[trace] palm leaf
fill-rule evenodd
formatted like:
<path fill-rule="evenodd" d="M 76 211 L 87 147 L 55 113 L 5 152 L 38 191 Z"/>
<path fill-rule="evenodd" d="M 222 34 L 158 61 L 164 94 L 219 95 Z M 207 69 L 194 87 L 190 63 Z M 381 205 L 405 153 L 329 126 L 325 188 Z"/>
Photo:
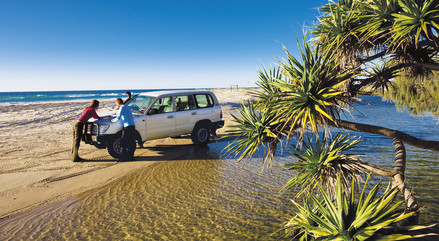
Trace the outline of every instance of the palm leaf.
<path fill-rule="evenodd" d="M 403 229 L 395 229 L 399 223 L 415 214 L 415 212 L 406 213 L 401 209 L 396 208 L 401 206 L 401 201 L 392 205 L 398 190 L 391 188 L 387 188 L 381 196 L 377 195 L 380 183 L 376 184 L 364 199 L 360 197 L 366 195 L 365 190 L 369 182 L 364 183 L 363 190 L 358 200 L 354 189 L 349 196 L 344 190 L 341 177 L 338 174 L 336 184 L 336 192 L 335 199 L 332 199 L 323 187 L 318 184 L 319 198 L 314 193 L 303 198 L 304 206 L 292 201 L 299 211 L 299 213 L 288 221 L 282 230 L 286 233 L 281 236 L 293 235 L 301 240 L 367 240 L 371 238 L 382 240 L 402 240 L 415 237 L 414 235 L 398 232 Z M 354 178 L 351 184 L 353 189 L 357 188 L 356 187 Z M 362 211 L 368 211 L 367 215 Z"/>

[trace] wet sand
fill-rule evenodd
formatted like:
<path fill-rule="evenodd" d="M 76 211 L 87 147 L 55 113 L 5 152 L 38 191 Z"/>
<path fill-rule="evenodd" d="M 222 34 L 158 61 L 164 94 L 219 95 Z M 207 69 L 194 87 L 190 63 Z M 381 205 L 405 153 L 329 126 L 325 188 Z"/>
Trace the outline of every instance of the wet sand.
<path fill-rule="evenodd" d="M 73 164 L 70 159 L 70 154 L 72 142 L 72 125 L 75 119 L 91 101 L 78 101 L 76 102 L 67 102 L 0 105 L 0 220 L 35 208 L 39 206 L 55 202 L 104 185 L 116 179 L 163 160 L 174 160 L 186 155 L 189 150 L 186 146 L 192 144 L 190 138 L 168 138 L 146 142 L 144 148 L 136 150 L 135 161 L 118 163 L 110 156 L 105 149 L 99 149 L 81 142 L 80 156 L 88 161 Z M 219 89 L 214 91 L 221 103 L 226 124 L 231 120 L 230 112 L 242 101 L 249 98 L 246 90 Z M 98 112 L 110 111 L 115 107 L 114 100 L 101 100 L 101 107 Z M 218 131 L 219 136 L 224 133 L 225 127 Z"/>

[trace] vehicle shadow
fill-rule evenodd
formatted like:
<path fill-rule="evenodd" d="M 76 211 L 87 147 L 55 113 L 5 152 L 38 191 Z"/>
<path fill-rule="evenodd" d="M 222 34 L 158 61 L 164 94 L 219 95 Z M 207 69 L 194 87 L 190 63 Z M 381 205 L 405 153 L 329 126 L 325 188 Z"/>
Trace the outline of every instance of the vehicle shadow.
<path fill-rule="evenodd" d="M 188 144 L 184 145 L 157 145 L 153 147 L 148 147 L 148 152 L 155 153 L 152 155 L 140 155 L 135 157 L 134 161 L 152 161 L 189 160 L 197 160 L 216 159 L 220 159 L 220 154 L 216 149 L 212 149 L 207 145 L 199 145 Z"/>
<path fill-rule="evenodd" d="M 223 138 L 220 136 L 218 136 L 209 143 L 205 145 L 183 144 L 159 144 L 154 146 L 138 148 L 136 149 L 135 156 L 133 161 L 123 161 L 126 162 L 151 161 L 167 161 L 190 160 L 220 159 L 224 153 L 223 152 L 224 147 L 227 146 L 228 142 L 232 140 L 231 138 Z M 83 162 L 115 162 L 119 161 L 110 157 L 105 157 L 103 158 L 96 158 L 84 160 Z M 186 137 L 180 137 L 184 139 Z"/>

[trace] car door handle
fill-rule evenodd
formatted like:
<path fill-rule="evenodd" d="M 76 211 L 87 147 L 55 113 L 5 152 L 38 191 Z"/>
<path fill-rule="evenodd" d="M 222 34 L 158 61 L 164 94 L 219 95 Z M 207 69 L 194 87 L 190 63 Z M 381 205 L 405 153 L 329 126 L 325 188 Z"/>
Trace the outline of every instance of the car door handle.
<path fill-rule="evenodd" d="M 197 115 L 197 112 L 192 112 L 191 115 Z"/>
<path fill-rule="evenodd" d="M 174 115 L 171 115 L 166 118 L 170 119 L 174 118 Z"/>

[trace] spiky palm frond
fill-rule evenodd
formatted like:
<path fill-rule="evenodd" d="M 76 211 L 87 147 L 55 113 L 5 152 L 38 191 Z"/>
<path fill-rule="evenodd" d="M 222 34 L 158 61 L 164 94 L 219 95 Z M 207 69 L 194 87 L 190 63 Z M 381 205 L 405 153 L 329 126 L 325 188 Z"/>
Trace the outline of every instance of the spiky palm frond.
<path fill-rule="evenodd" d="M 261 70 L 259 70 L 259 81 L 256 82 L 256 85 L 261 88 L 264 92 L 267 92 L 273 94 L 278 93 L 279 90 L 271 83 L 274 83 L 282 78 L 282 74 L 279 67 L 273 67 L 275 68 L 270 68 L 269 72 L 264 68 Z"/>
<path fill-rule="evenodd" d="M 305 40 L 303 46 L 300 50 L 302 59 L 300 61 L 294 57 L 285 49 L 288 58 L 280 64 L 285 80 L 280 80 L 273 84 L 280 90 L 277 101 L 272 104 L 271 108 L 275 110 L 284 119 L 289 126 L 290 132 L 297 128 L 302 128 L 302 135 L 308 126 L 315 133 L 317 133 L 320 125 L 326 126 L 328 121 L 333 121 L 340 117 L 340 112 L 347 110 L 345 107 L 349 105 L 354 98 L 346 95 L 339 88 L 349 80 L 352 75 L 340 73 L 340 69 L 334 58 L 334 54 L 321 53 L 317 46 L 314 50 Z"/>
<path fill-rule="evenodd" d="M 362 176 L 369 171 L 364 167 L 365 163 L 360 160 L 357 155 L 347 154 L 344 153 L 362 141 L 349 139 L 349 135 L 343 135 L 343 133 L 339 133 L 333 138 L 329 139 L 324 135 L 322 139 L 317 138 L 313 144 L 312 137 L 308 136 L 307 140 L 303 142 L 301 146 L 293 146 L 292 154 L 298 158 L 297 162 L 286 164 L 285 166 L 294 172 L 293 176 L 286 185 L 287 188 L 300 190 L 297 195 L 301 195 L 302 193 L 311 191 L 319 185 L 324 186 L 328 193 L 334 194 L 337 175 L 341 175 L 342 184 L 345 190 L 349 191 L 349 184 L 351 179 L 355 179 L 357 184 L 362 180 Z"/>
<path fill-rule="evenodd" d="M 282 73 L 279 67 L 273 67 L 268 71 L 264 68 L 261 70 L 259 70 L 259 80 L 255 84 L 260 88 L 256 90 L 249 91 L 249 94 L 257 100 L 257 104 L 262 107 L 268 105 L 272 102 L 276 101 L 277 97 L 275 96 L 279 93 L 279 89 L 274 83 L 282 79 Z"/>
<path fill-rule="evenodd" d="M 282 120 L 277 118 L 275 113 L 257 110 L 253 103 L 247 102 L 247 106 L 243 102 L 238 116 L 232 115 L 236 124 L 228 127 L 230 128 L 227 132 L 226 137 L 233 137 L 234 139 L 229 145 L 225 147 L 226 153 L 239 155 L 239 161 L 246 157 L 252 157 L 254 153 L 258 150 L 260 146 L 264 146 L 265 150 L 263 156 L 265 162 L 269 164 L 273 157 L 278 145 L 282 138 L 283 134 L 281 128 L 283 124 Z"/>
<path fill-rule="evenodd" d="M 252 93 L 259 98 L 254 103 L 241 106 L 240 115 L 233 117 L 238 124 L 231 126 L 232 129 L 228 135 L 236 139 L 224 149 L 229 153 L 240 153 L 240 160 L 246 157 L 251 157 L 261 145 L 265 146 L 264 160 L 270 160 L 283 136 L 289 137 L 296 134 L 296 130 L 301 128 L 300 136 L 304 135 L 305 129 L 310 128 L 314 133 L 318 133 L 319 125 L 327 126 L 328 121 L 334 121 L 340 118 L 340 112 L 347 110 L 346 108 L 354 98 L 346 95 L 338 88 L 349 79 L 350 74 L 340 74 L 332 55 L 319 53 L 318 49 L 314 50 L 307 42 L 301 50 L 302 58 L 301 63 L 286 50 L 287 59 L 279 65 L 279 69 L 268 72 L 264 70 L 260 72 L 260 78 L 258 85 L 263 89 Z"/>
<path fill-rule="evenodd" d="M 336 2 L 332 1 L 328 4 L 323 6 L 320 10 L 325 14 L 318 19 L 318 24 L 314 25 L 310 32 L 315 36 L 312 40 L 316 40 L 318 44 L 322 46 L 323 52 L 332 53 L 336 53 L 337 59 L 341 63 L 342 68 L 347 67 L 357 66 L 361 63 L 358 62 L 357 54 L 363 51 L 365 42 L 360 40 L 357 29 L 361 24 L 361 19 L 360 17 L 362 14 L 359 7 L 361 3 L 360 1 L 352 0 L 345 0 Z"/>
<path fill-rule="evenodd" d="M 375 65 L 369 68 L 365 71 L 366 77 L 371 78 L 375 78 L 375 81 L 371 83 L 372 85 L 373 90 L 378 91 L 376 90 L 381 90 L 381 94 L 383 95 L 386 91 L 388 91 L 392 79 L 398 76 L 396 72 L 397 71 L 389 71 L 391 70 L 391 66 L 389 62 L 385 62 L 381 64 L 375 62 Z"/>
<path fill-rule="evenodd" d="M 392 228 L 401 221 L 411 217 L 415 212 L 406 213 L 402 210 L 398 209 L 403 202 L 392 203 L 393 202 L 399 190 L 390 188 L 390 182 L 387 188 L 381 196 L 378 195 L 380 183 L 376 184 L 366 195 L 367 180 L 360 195 L 356 199 L 355 182 L 354 178 L 351 184 L 352 192 L 347 194 L 342 183 L 342 178 L 338 175 L 336 181 L 336 191 L 334 200 L 319 184 L 318 187 L 320 199 L 316 196 L 312 194 L 304 198 L 304 205 L 301 205 L 294 201 L 293 202 L 299 211 L 296 216 L 290 219 L 282 230 L 286 233 L 282 236 L 289 236 L 293 239 L 304 240 L 402 240 L 414 237 L 410 235 L 393 230 L 389 233 Z"/>
<path fill-rule="evenodd" d="M 374 0 L 370 1 L 366 1 L 362 2 L 360 6 L 362 14 L 360 17 L 361 19 L 361 23 L 356 30 L 360 33 L 359 34 L 363 40 L 363 42 L 371 43 L 371 48 L 376 48 L 383 47 L 386 43 L 390 35 L 393 24 L 393 20 L 392 15 L 401 11 L 401 7 L 398 3 L 398 0 Z"/>
<path fill-rule="evenodd" d="M 437 36 L 439 29 L 439 1 L 435 0 L 416 1 L 410 0 L 399 0 L 402 11 L 398 13 L 392 14 L 394 20 L 394 24 L 392 29 L 393 37 L 392 45 L 397 46 L 415 44 L 416 47 L 421 39 L 427 39 L 431 41 L 439 48 L 439 40 Z"/>

